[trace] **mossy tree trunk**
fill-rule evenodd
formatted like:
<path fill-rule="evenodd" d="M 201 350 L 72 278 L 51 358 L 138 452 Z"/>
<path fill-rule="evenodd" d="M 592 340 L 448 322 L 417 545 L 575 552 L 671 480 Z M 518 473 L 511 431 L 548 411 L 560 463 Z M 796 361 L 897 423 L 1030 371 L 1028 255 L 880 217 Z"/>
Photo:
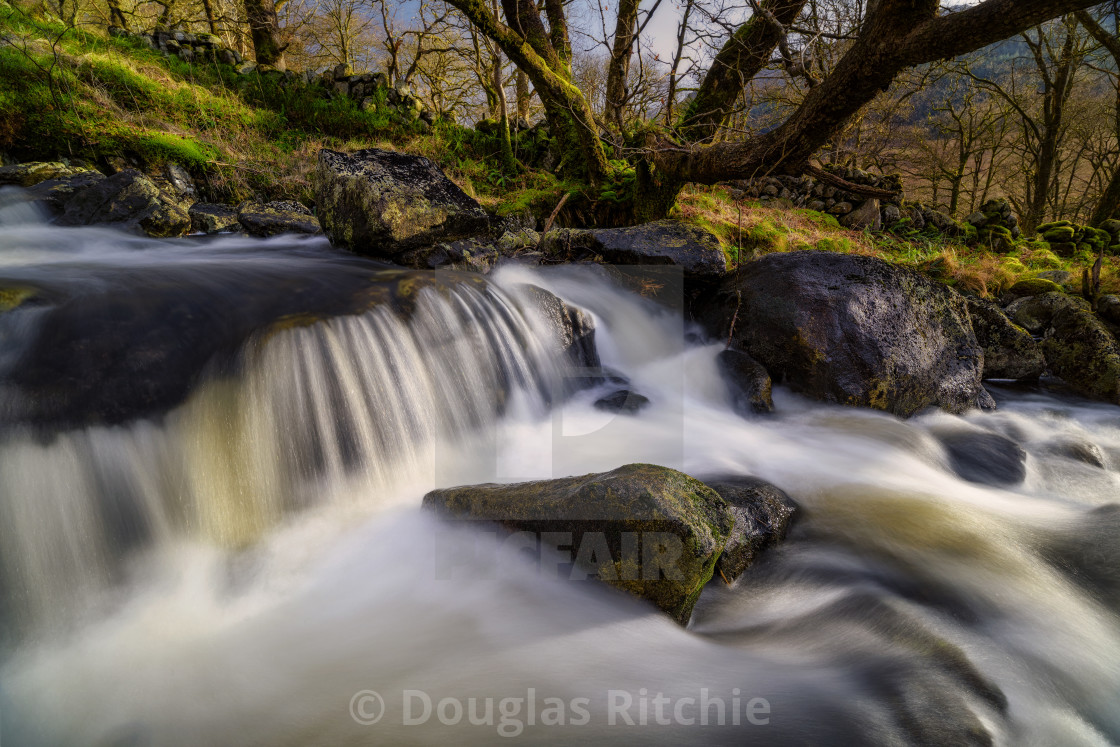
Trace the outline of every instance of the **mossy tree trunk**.
<path fill-rule="evenodd" d="M 1094 39 L 1104 47 L 1112 57 L 1115 65 L 1120 65 L 1120 17 L 1116 12 L 1114 3 L 1111 17 L 1113 29 L 1109 32 L 1088 12 L 1082 11 L 1076 14 L 1078 22 L 1087 29 Z M 1118 164 L 1095 207 L 1089 223 L 1095 227 L 1120 214 L 1120 166 Z M 1120 138 L 1120 82 L 1116 90 L 1116 135 Z"/>
<path fill-rule="evenodd" d="M 285 69 L 284 51 L 287 45 L 282 43 L 275 0 L 243 0 L 257 64 L 273 66 L 279 69 Z"/>
<path fill-rule="evenodd" d="M 613 44 L 609 61 L 605 93 L 605 105 L 604 118 L 609 126 L 621 133 L 624 128 L 624 113 L 628 98 L 627 83 L 629 76 L 640 0 L 620 0 L 618 10 Z"/>
<path fill-rule="evenodd" d="M 871 4 L 859 34 L 828 76 L 811 87 L 800 106 L 780 126 L 761 135 L 741 140 L 720 139 L 746 85 L 769 64 L 776 49 L 786 41 L 786 30 L 797 18 L 809 0 L 760 0 L 752 17 L 735 29 L 717 55 L 677 126 L 668 132 L 649 131 L 643 137 L 634 212 L 644 219 L 667 215 L 680 188 L 690 182 L 709 184 L 773 173 L 802 174 L 812 158 L 852 116 L 888 88 L 899 73 L 908 68 L 964 54 L 1018 34 L 1054 18 L 1098 5 L 1101 0 L 984 0 L 965 9 L 939 15 L 940 0 L 880 0 Z M 546 110 L 551 130 L 565 156 L 569 175 L 578 175 L 594 187 L 602 184 L 610 169 L 599 125 L 586 96 L 573 82 L 564 0 L 543 0 L 546 27 L 536 0 L 501 0 L 503 20 L 482 0 L 448 0 L 529 76 Z"/>
<path fill-rule="evenodd" d="M 457 8 L 484 34 L 489 38 L 528 76 L 544 106 L 551 131 L 563 153 L 579 156 L 566 158 L 564 164 L 566 174 L 584 179 L 593 186 L 601 185 L 608 172 L 607 154 L 589 103 L 572 79 L 571 52 L 562 0 L 545 0 L 545 10 L 550 26 L 546 29 L 534 0 L 501 0 L 505 22 L 481 0 L 449 0 L 449 4 Z"/>

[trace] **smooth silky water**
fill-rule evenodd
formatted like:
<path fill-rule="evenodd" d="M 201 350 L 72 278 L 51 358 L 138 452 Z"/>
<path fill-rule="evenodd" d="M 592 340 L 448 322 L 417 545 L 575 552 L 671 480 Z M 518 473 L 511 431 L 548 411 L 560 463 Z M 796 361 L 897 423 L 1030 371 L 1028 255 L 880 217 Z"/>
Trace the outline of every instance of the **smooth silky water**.
<path fill-rule="evenodd" d="M 1120 536 L 1120 408 L 1075 399 L 997 389 L 998 413 L 929 414 L 904 421 L 879 413 L 821 405 L 776 389 L 776 415 L 748 420 L 734 414 L 714 362 L 721 345 L 705 343 L 675 315 L 578 267 L 549 272 L 511 266 L 483 285 L 421 290 L 407 318 L 384 306 L 311 324 L 279 325 L 245 339 L 235 367 L 204 367 L 184 399 L 169 411 L 102 424 L 30 424 L 16 392 L 0 391 L 6 419 L 0 442 L 0 588 L 4 631 L 0 678 L 0 741 L 5 745 L 326 745 L 380 743 L 492 743 L 507 735 L 541 742 L 610 741 L 788 744 L 904 744 L 981 727 L 1003 745 L 1104 745 L 1120 741 Z M 732 586 L 709 584 L 687 630 L 639 602 L 592 582 L 568 582 L 524 551 L 481 529 L 443 523 L 418 507 L 432 487 L 582 474 L 640 461 L 675 467 L 693 475 L 755 474 L 785 489 L 803 510 L 791 536 Z M 18 200 L 0 208 L 0 280 L 3 284 L 102 283 L 125 295 L 178 276 L 238 307 L 247 277 L 290 293 L 289 281 L 343 261 L 322 239 L 149 241 L 104 230 L 49 228 Z M 652 401 L 638 416 L 610 415 L 591 406 L 601 389 L 561 396 L 572 372 L 523 298 L 525 282 L 543 287 L 593 314 L 600 357 Z M 1026 481 L 1006 491 L 964 482 L 953 474 L 937 435 L 971 428 L 1009 435 L 1028 451 Z M 44 307 L 29 304 L 0 315 L 0 373 L 21 364 L 20 351 L 43 330 Z M 1095 445 L 1105 469 L 1059 455 L 1055 443 Z M 561 699 L 565 727 L 545 723 L 545 698 Z M 703 693 L 710 725 L 687 724 Z M 418 722 L 405 725 L 405 691 Z M 418 691 L 434 705 L 424 721 Z M 666 702 L 657 726 L 653 697 Z"/>

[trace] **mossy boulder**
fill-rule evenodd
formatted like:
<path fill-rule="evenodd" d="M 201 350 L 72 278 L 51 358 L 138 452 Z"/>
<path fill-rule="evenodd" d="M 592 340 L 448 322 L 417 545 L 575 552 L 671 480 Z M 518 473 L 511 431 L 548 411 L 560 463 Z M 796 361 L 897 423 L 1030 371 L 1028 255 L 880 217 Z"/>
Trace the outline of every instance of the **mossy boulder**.
<path fill-rule="evenodd" d="M 1064 289 L 1059 285 L 1051 280 L 1038 277 L 1018 281 L 1008 289 L 1005 295 L 1008 301 L 1024 297 L 1041 295 L 1047 293 L 1056 292 L 1061 293 Z"/>
<path fill-rule="evenodd" d="M 996 304 L 982 299 L 968 298 L 967 302 L 973 329 L 980 344 L 984 350 L 984 360 L 983 379 L 998 379 L 1035 380 L 1045 371 L 1046 363 L 1041 350 L 1029 332 L 1011 321 Z"/>
<path fill-rule="evenodd" d="M 31 162 L 15 164 L 0 167 L 0 185 L 12 185 L 24 187 L 30 187 L 48 180 L 56 180 L 91 172 L 98 173 L 94 169 L 83 166 L 74 166 L 58 162 Z"/>
<path fill-rule="evenodd" d="M 248 202 L 240 205 L 237 212 L 237 220 L 250 235 L 265 237 L 288 233 L 303 234 L 318 234 L 323 232 L 319 222 L 307 207 L 296 201 L 275 201 L 267 203 Z"/>
<path fill-rule="evenodd" d="M 447 178 L 439 168 L 427 158 L 377 149 L 343 153 L 325 149 L 320 151 L 315 179 L 317 209 L 322 227 L 334 245 L 363 255 L 393 259 L 412 249 L 483 233 L 489 228 L 489 217 L 480 205 Z"/>
<path fill-rule="evenodd" d="M 610 229 L 560 229 L 551 231 L 542 238 L 539 249 L 548 259 L 570 261 L 593 261 L 612 265 L 679 266 L 686 277 L 703 280 L 717 279 L 727 273 L 727 260 L 717 236 L 700 227 L 671 220 L 662 220 L 636 226 Z"/>
<path fill-rule="evenodd" d="M 1006 307 L 1005 312 L 1009 319 L 1029 332 L 1036 335 L 1042 334 L 1058 312 L 1066 310 L 1089 310 L 1089 304 L 1082 299 L 1058 292 L 1052 292 L 1039 295 L 1020 298 Z"/>
<path fill-rule="evenodd" d="M 851 211 L 842 217 L 840 221 L 841 225 L 850 229 L 859 231 L 866 230 L 879 231 L 882 226 L 881 210 L 879 199 L 871 198 L 862 203 L 859 207 Z"/>
<path fill-rule="evenodd" d="M 1075 239 L 1076 232 L 1075 228 L 1069 225 L 1057 226 L 1041 231 L 1042 238 L 1049 243 L 1062 243 L 1071 242 Z"/>
<path fill-rule="evenodd" d="M 195 203 L 188 211 L 191 221 L 191 230 L 198 233 L 211 234 L 241 231 L 241 225 L 238 220 L 238 210 L 233 207 L 219 204 Z"/>
<path fill-rule="evenodd" d="M 76 193 L 67 200 L 62 214 L 57 221 L 60 225 L 75 226 L 98 224 L 107 224 L 121 229 L 140 232 L 157 238 L 179 236 L 188 232 L 191 224 L 189 215 L 178 203 L 177 198 L 162 191 L 148 178 L 135 169 L 126 169 L 102 180 L 97 181 Z"/>
<path fill-rule="evenodd" d="M 1120 296 L 1108 294 L 1101 296 L 1098 302 L 1098 313 L 1103 319 L 1112 324 L 1120 326 Z"/>
<path fill-rule="evenodd" d="M 1120 405 L 1120 344 L 1095 314 L 1085 310 L 1067 308 L 1056 314 L 1051 323 L 1051 330 L 1042 342 L 1041 346 L 1051 370 L 1077 392 L 1088 397 Z"/>
<path fill-rule="evenodd" d="M 508 530 L 530 533 L 547 541 L 559 533 L 576 566 L 607 583 L 653 603 L 683 625 L 687 623 L 701 591 L 712 576 L 735 523 L 727 504 L 716 491 L 694 478 L 668 468 L 646 464 L 632 464 L 604 473 L 507 485 L 485 484 L 430 491 L 423 499 L 423 506 L 449 517 L 494 522 Z"/>
<path fill-rule="evenodd" d="M 976 339 L 963 297 L 919 274 L 871 257 L 807 251 L 769 255 L 743 266 L 696 304 L 696 315 L 715 339 L 728 340 L 763 365 L 774 379 L 811 398 L 848 405 L 881 409 L 906 418 L 931 405 L 959 413 L 977 406 L 982 392 L 983 351 Z"/>

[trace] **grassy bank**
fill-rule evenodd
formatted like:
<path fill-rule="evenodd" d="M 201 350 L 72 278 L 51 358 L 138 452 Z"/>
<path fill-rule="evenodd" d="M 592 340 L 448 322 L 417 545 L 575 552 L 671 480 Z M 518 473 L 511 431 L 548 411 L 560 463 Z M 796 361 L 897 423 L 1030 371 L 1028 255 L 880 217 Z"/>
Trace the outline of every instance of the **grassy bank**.
<path fill-rule="evenodd" d="M 80 159 L 105 169 L 129 165 L 153 172 L 172 161 L 189 170 L 208 200 L 234 203 L 248 198 L 314 200 L 309 176 L 320 148 L 382 147 L 427 156 L 487 209 L 500 214 L 528 211 L 545 216 L 566 192 L 579 192 L 584 203 L 610 199 L 612 195 L 589 195 L 577 185 L 562 183 L 548 170 L 524 168 L 514 174 L 499 167 L 497 138 L 453 123 L 406 120 L 383 108 L 364 110 L 349 98 L 328 96 L 325 87 L 287 80 L 274 73 L 241 75 L 222 64 L 190 64 L 151 49 L 139 41 L 65 27 L 59 22 L 0 5 L 0 150 L 19 160 Z M 723 188 L 689 187 L 682 195 L 674 216 L 712 230 L 719 237 L 732 265 L 763 253 L 814 248 L 871 255 L 920 270 L 961 289 L 990 296 L 1044 270 L 1068 270 L 1079 289 L 1081 272 L 1093 260 L 1089 257 L 1059 258 L 1043 245 L 1022 241 L 1008 254 L 998 254 L 945 237 L 901 229 L 894 234 L 854 232 L 841 228 L 832 216 L 805 210 L 774 208 L 736 200 Z M 1107 256 L 1102 280 L 1105 291 L 1120 292 L 1120 259 Z"/>

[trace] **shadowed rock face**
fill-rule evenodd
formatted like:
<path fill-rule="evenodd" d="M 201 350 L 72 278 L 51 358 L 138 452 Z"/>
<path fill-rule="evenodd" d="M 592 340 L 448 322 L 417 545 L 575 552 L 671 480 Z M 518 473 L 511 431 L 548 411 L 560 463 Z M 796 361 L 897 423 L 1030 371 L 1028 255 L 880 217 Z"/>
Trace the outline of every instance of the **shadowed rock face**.
<path fill-rule="evenodd" d="M 746 416 L 773 412 L 772 381 L 765 368 L 744 352 L 728 348 L 717 355 L 717 367 L 731 394 L 733 409 L 741 415 Z"/>
<path fill-rule="evenodd" d="M 705 483 L 715 490 L 727 503 L 732 514 L 734 525 L 726 547 L 717 564 L 718 570 L 726 580 L 732 581 L 741 575 L 751 565 L 761 552 L 785 538 L 793 521 L 797 508 L 793 501 L 784 491 L 761 479 L 747 476 L 728 476 L 713 478 L 705 478 Z"/>
<path fill-rule="evenodd" d="M 165 193 L 139 171 L 127 169 L 102 180 L 98 180 L 75 194 L 66 202 L 64 211 L 57 221 L 58 225 L 71 226 L 103 224 L 134 231 L 140 231 L 154 237 L 170 237 L 184 235 L 189 230 L 191 222 L 188 214 L 171 195 Z"/>
<path fill-rule="evenodd" d="M 813 251 L 770 255 L 744 266 L 698 304 L 697 315 L 716 339 L 729 340 L 763 365 L 773 378 L 814 399 L 884 410 L 906 418 L 931 405 L 956 413 L 976 407 L 982 394 L 983 352 L 973 331 L 964 299 L 956 293 L 925 278 L 873 258 Z"/>
<path fill-rule="evenodd" d="M 1060 377 L 1076 391 L 1085 396 L 1120 405 L 1120 344 L 1095 314 L 1075 308 L 1064 308 L 1056 313 L 1051 321 L 1051 327 L 1041 345 L 1052 372 Z"/>
<path fill-rule="evenodd" d="M 363 150 L 348 154 L 323 149 L 320 153 L 316 175 L 317 201 L 320 223 L 334 245 L 367 256 L 395 258 L 411 249 L 444 241 L 465 238 L 488 230 L 489 218 L 480 206 L 442 173 L 430 159 L 376 149 Z"/>
<path fill-rule="evenodd" d="M 712 573 L 735 522 L 727 505 L 715 490 L 687 475 L 668 468 L 645 464 L 631 464 L 606 473 L 508 485 L 488 484 L 437 490 L 426 495 L 422 505 L 452 517 L 494 522 L 507 529 L 532 533 L 561 551 L 570 550 L 574 565 L 610 584 L 649 601 L 685 625 L 696 601 Z"/>
<path fill-rule="evenodd" d="M 1026 330 L 1010 321 L 994 303 L 970 297 L 967 301 L 973 328 L 980 344 L 984 347 L 984 378 L 1027 380 L 1037 379 L 1045 370 L 1046 362 L 1038 345 Z"/>

